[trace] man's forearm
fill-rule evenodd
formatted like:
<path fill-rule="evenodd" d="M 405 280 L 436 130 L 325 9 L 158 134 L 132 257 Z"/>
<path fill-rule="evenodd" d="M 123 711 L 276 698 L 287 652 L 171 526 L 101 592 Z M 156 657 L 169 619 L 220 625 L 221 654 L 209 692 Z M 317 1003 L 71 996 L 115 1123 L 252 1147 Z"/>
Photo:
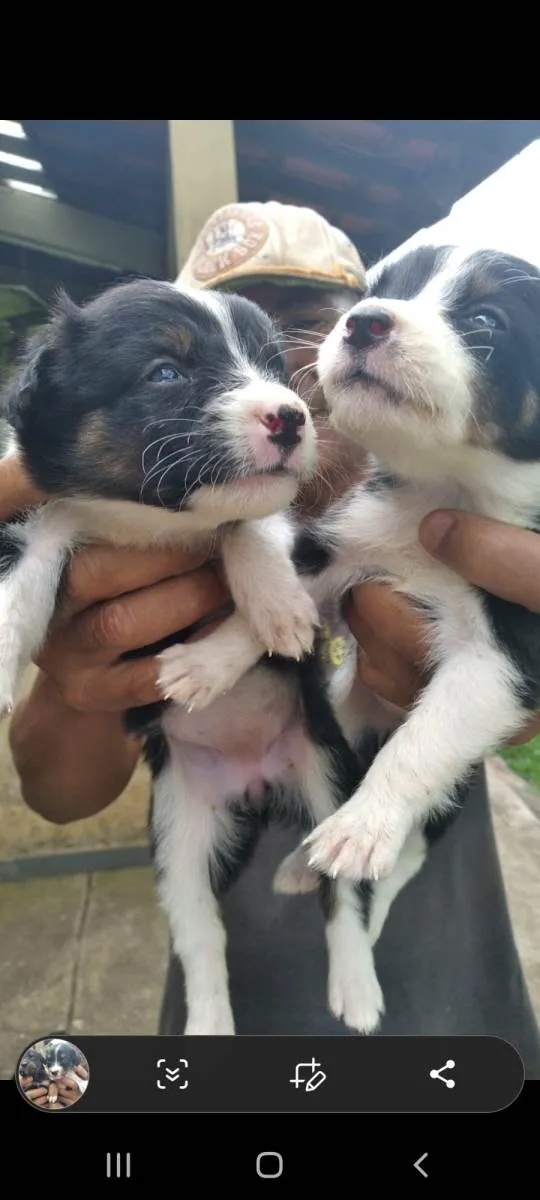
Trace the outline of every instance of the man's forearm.
<path fill-rule="evenodd" d="M 105 808 L 118 797 L 127 785 L 138 761 L 141 745 L 124 732 L 121 713 L 81 713 L 66 705 L 55 685 L 40 672 L 30 693 L 17 705 L 10 727 L 10 744 L 24 799 L 31 808 L 50 821 L 63 823 L 91 816 Z"/>

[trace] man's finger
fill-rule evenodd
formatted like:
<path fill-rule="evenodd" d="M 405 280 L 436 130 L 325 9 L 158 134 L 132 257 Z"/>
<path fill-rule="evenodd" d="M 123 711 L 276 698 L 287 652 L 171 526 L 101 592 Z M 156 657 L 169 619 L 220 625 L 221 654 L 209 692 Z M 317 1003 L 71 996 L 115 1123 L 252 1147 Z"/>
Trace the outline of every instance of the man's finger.
<path fill-rule="evenodd" d="M 375 639 L 367 639 L 365 654 L 362 646 L 358 656 L 358 676 L 365 685 L 378 696 L 402 709 L 408 709 L 414 702 L 422 686 L 422 678 L 413 665 L 400 657 L 397 653 Z"/>
<path fill-rule="evenodd" d="M 215 613 L 230 598 L 225 585 L 212 567 L 204 567 L 191 574 L 163 581 L 152 587 L 133 592 L 95 607 L 72 621 L 65 635 L 71 641 L 74 653 L 104 651 L 106 658 L 129 651 L 143 648 L 190 626 L 207 614 Z"/>
<path fill-rule="evenodd" d="M 29 508 L 33 508 L 44 501 L 45 497 L 32 482 L 21 464 L 17 455 L 10 454 L 0 459 L 0 521 L 3 521 Z"/>
<path fill-rule="evenodd" d="M 477 515 L 458 511 L 439 510 L 425 517 L 419 528 L 419 541 L 428 552 L 472 583 L 501 598 L 521 605 L 535 612 L 540 612 L 540 536 L 535 533 Z"/>
<path fill-rule="evenodd" d="M 146 657 L 139 660 L 121 662 L 107 669 L 78 670 L 68 682 L 65 689 L 65 699 L 69 706 L 79 712 L 122 712 L 129 708 L 154 703 L 163 699 L 163 695 L 157 684 L 159 665 L 155 657 Z"/>
<path fill-rule="evenodd" d="M 141 552 L 130 548 L 125 549 L 107 545 L 100 545 L 86 548 L 75 555 L 70 565 L 66 582 L 67 610 L 72 616 L 99 602 L 146 588 L 170 578 L 181 576 L 202 566 L 208 557 L 207 552 L 189 552 L 179 549 L 166 549 Z"/>
<path fill-rule="evenodd" d="M 529 720 L 519 733 L 509 740 L 509 745 L 521 745 L 526 744 L 540 733 L 540 713 L 535 713 Z"/>
<path fill-rule="evenodd" d="M 379 641 L 384 642 L 398 652 L 403 659 L 418 666 L 424 662 L 429 642 L 429 623 L 413 608 L 413 602 L 383 583 L 365 583 L 353 588 L 350 600 L 345 613 L 346 618 L 354 635 L 360 640 L 360 631 L 368 624 Z"/>

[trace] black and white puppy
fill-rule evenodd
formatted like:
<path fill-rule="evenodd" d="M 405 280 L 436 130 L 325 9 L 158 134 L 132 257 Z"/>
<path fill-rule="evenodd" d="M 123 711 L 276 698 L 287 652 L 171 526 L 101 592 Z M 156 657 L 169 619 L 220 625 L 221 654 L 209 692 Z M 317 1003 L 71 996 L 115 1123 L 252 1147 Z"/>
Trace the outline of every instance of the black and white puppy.
<path fill-rule="evenodd" d="M 89 1082 L 76 1073 L 76 1067 L 85 1065 L 83 1055 L 73 1044 L 62 1039 L 53 1039 L 45 1045 L 43 1056 L 45 1068 L 50 1080 L 57 1085 L 66 1079 L 76 1084 L 81 1094 L 85 1092 Z"/>
<path fill-rule="evenodd" d="M 344 880 L 378 880 L 390 874 L 411 831 L 452 809 L 457 785 L 464 783 L 472 767 L 517 731 L 540 704 L 540 617 L 531 611 L 482 592 L 430 557 L 418 543 L 418 528 L 425 515 L 439 508 L 461 509 L 540 531 L 540 272 L 529 263 L 488 250 L 471 253 L 457 247 L 424 247 L 381 263 L 369 273 L 367 295 L 342 318 L 319 350 L 319 373 L 336 428 L 374 454 L 373 475 L 303 539 L 297 555 L 305 570 L 315 572 L 310 593 L 319 601 L 366 578 L 385 580 L 415 601 L 431 621 L 430 679 L 411 712 L 387 741 L 351 799 L 307 838 L 306 851 L 311 867 Z M 342 725 L 352 738 L 360 732 L 352 698 L 340 707 Z"/>
<path fill-rule="evenodd" d="M 62 298 L 53 317 L 31 346 L 8 390 L 6 412 L 28 473 L 52 501 L 2 528 L 0 554 L 0 708 L 8 712 L 20 673 L 44 642 L 71 549 L 88 539 L 135 547 L 174 545 L 208 547 L 221 555 L 236 608 L 233 614 L 203 642 L 183 644 L 181 634 L 146 650 L 160 655 L 163 703 L 128 713 L 129 729 L 146 734 L 146 752 L 153 776 L 153 835 L 160 896 L 169 920 L 174 950 L 184 966 L 189 1034 L 228 1034 L 235 1031 L 228 990 L 225 935 L 217 899 L 252 848 L 265 817 L 276 812 L 309 831 L 347 800 L 359 783 L 363 766 L 344 739 L 326 696 L 323 673 L 313 647 L 318 612 L 291 563 L 292 525 L 283 513 L 316 463 L 316 438 L 307 406 L 285 386 L 280 349 L 272 323 L 253 303 L 230 295 L 182 292 L 167 284 L 140 280 L 117 287 L 81 308 Z M 373 964 L 364 902 L 368 892 L 342 880 L 335 887 L 323 881 L 329 961 L 329 998 L 332 1011 L 354 1029 L 366 1032 L 377 1024 L 383 1003 Z M 292 859 L 276 881 L 276 889 L 295 890 L 314 878 Z"/>

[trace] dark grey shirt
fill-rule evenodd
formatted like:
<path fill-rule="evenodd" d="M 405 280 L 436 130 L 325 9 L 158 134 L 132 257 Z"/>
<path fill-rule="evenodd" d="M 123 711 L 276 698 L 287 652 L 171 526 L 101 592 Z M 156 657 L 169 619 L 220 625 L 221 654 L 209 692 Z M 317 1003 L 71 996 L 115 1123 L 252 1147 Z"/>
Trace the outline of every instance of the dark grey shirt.
<path fill-rule="evenodd" d="M 456 820 L 430 851 L 419 875 L 408 884 L 394 902 L 375 950 L 376 964 L 387 1007 L 379 1034 L 440 1035 L 490 1035 L 505 1038 L 521 1052 L 528 1079 L 540 1079 L 540 1037 L 514 942 L 494 836 L 483 768 L 478 775 Z M 298 845 L 298 832 L 273 829 L 263 834 L 252 862 L 222 903 L 227 931 L 232 1002 L 238 1034 L 342 1034 L 350 1032 L 329 1013 L 326 1000 L 327 962 L 323 922 L 317 895 L 281 897 L 272 893 L 272 878 L 284 856 Z M 185 1022 L 182 969 L 174 957 L 170 962 L 160 1024 L 160 1033 L 182 1034 Z M 351 635 L 335 611 L 327 617 L 326 660 L 330 670 L 339 666 Z"/>

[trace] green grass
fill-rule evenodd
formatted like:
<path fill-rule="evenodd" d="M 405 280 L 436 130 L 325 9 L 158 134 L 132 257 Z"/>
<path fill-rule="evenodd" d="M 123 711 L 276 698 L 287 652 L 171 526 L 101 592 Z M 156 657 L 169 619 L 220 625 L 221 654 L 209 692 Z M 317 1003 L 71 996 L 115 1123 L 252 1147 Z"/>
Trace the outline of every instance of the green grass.
<path fill-rule="evenodd" d="M 500 752 L 502 757 L 511 769 L 521 776 L 540 792 L 540 734 L 524 745 L 509 747 Z"/>

